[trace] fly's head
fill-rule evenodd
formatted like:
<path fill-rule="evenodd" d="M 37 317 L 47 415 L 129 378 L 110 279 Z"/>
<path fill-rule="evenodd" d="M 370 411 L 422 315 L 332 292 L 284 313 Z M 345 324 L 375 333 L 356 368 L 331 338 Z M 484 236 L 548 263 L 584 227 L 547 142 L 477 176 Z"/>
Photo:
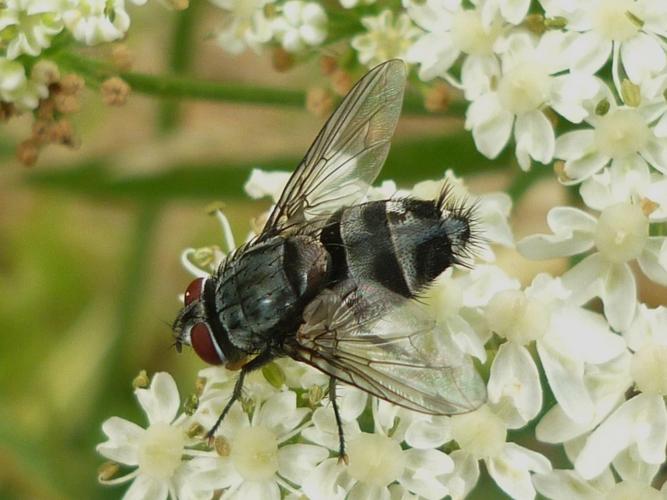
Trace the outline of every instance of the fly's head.
<path fill-rule="evenodd" d="M 194 279 L 187 288 L 184 295 L 184 305 L 173 325 L 176 349 L 180 352 L 183 345 L 190 345 L 199 357 L 205 362 L 212 365 L 225 365 L 230 368 L 230 364 L 236 362 L 240 352 L 229 343 L 226 332 L 220 323 L 215 310 L 215 277 Z"/>

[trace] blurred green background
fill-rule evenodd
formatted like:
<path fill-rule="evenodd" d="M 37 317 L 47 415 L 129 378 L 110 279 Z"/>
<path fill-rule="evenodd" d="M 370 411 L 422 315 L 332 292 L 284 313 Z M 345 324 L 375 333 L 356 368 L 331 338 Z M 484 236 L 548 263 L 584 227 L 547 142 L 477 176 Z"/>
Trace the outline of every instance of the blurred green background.
<path fill-rule="evenodd" d="M 135 91 L 125 107 L 105 108 L 94 84 L 86 89 L 81 112 L 72 118 L 81 146 L 74 151 L 51 146 L 43 151 L 36 165 L 27 169 L 14 160 L 14 145 L 30 135 L 31 119 L 27 115 L 0 125 L 0 442 L 0 498 L 119 498 L 125 488 L 100 488 L 96 481 L 96 469 L 102 462 L 93 449 L 102 439 L 101 422 L 114 414 L 142 424 L 145 419 L 132 396 L 131 381 L 140 370 L 172 372 L 184 396 L 190 392 L 201 364 L 190 352 L 179 356 L 171 346 L 170 325 L 179 307 L 177 297 L 191 280 L 178 261 L 183 248 L 223 243 L 219 227 L 205 209 L 212 202 L 222 201 L 238 240 L 246 237 L 250 219 L 268 207 L 268 202 L 251 202 L 241 189 L 252 167 L 293 169 L 324 120 L 307 113 L 303 104 L 306 89 L 328 83 L 320 73 L 316 54 L 285 74 L 273 70 L 270 54 L 229 56 L 210 39 L 221 12 L 197 0 L 185 12 L 170 12 L 155 4 L 130 10 L 133 26 L 126 42 L 135 57 L 133 72 L 216 81 L 241 91 L 206 95 L 213 99 L 172 99 Z M 421 96 L 412 89 L 382 178 L 392 178 L 404 185 L 442 176 L 447 167 L 466 177 L 474 191 L 508 189 L 519 202 L 514 215 L 518 236 L 542 229 L 545 211 L 566 197 L 550 175 L 536 182 L 548 168 L 520 175 L 507 154 L 492 162 L 476 153 L 470 137 L 462 128 L 462 106 L 454 104 L 450 113 L 427 117 L 421 106 Z M 505 251 L 499 259 L 526 283 L 537 268 L 558 272 L 563 262 L 517 264 L 515 254 Z M 84 53 L 87 58 L 106 60 L 109 49 Z M 276 94 L 257 92 L 267 88 L 277 90 Z"/>

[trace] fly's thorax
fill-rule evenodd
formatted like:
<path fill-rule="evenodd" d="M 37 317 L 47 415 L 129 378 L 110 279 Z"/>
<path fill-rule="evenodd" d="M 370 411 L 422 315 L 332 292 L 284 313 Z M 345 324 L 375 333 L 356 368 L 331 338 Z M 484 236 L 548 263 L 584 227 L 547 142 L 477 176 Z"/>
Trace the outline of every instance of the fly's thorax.
<path fill-rule="evenodd" d="M 233 261 L 223 268 L 217 281 L 215 304 L 219 320 L 228 333 L 231 343 L 237 348 L 247 352 L 255 352 L 263 350 L 270 345 L 279 344 L 284 336 L 294 332 L 300 323 L 304 306 L 327 284 L 329 265 L 329 256 L 323 246 L 315 239 L 305 236 L 292 236 L 287 238 L 275 237 L 253 246 L 237 255 Z"/>

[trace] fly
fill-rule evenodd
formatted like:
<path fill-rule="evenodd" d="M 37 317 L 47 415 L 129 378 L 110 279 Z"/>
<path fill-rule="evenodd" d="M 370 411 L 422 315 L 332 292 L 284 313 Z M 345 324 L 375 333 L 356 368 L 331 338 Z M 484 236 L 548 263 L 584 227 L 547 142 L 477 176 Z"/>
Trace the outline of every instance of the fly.
<path fill-rule="evenodd" d="M 473 411 L 486 400 L 485 384 L 468 358 L 451 346 L 417 298 L 445 268 L 462 263 L 479 239 L 474 227 L 472 208 L 452 201 L 446 187 L 434 201 L 403 198 L 364 202 L 364 197 L 383 166 L 401 110 L 407 73 L 403 61 L 390 60 L 370 70 L 354 87 L 325 124 L 287 184 L 259 236 L 230 253 L 213 275 L 192 281 L 185 294 L 184 305 L 174 324 L 177 345 L 189 344 L 204 362 L 240 370 L 232 395 L 208 435 L 209 440 L 241 394 L 246 374 L 284 355 L 309 364 L 330 376 L 330 398 L 338 427 L 340 459 L 347 461 L 342 424 L 336 400 L 336 382 L 351 384 L 372 395 L 411 410 L 434 415 L 449 415 Z"/>

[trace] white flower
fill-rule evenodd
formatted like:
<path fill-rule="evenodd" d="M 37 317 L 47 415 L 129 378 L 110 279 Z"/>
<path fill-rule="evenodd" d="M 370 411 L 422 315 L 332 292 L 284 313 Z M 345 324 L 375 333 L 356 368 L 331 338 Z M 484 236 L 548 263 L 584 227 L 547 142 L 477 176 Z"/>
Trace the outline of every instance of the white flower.
<path fill-rule="evenodd" d="M 485 0 L 479 2 L 482 6 L 483 19 L 486 25 L 490 25 L 499 14 L 506 20 L 512 24 L 517 25 L 521 23 L 528 12 L 530 5 L 530 0 Z"/>
<path fill-rule="evenodd" d="M 625 400 L 625 394 L 632 383 L 630 375 L 630 366 L 631 354 L 626 351 L 616 358 L 604 364 L 586 364 L 584 375 L 584 384 L 593 406 L 591 420 L 577 422 L 564 411 L 560 404 L 553 406 L 544 416 L 537 425 L 535 435 L 540 441 L 551 443 L 571 443 L 585 438 L 585 434 L 591 431 L 619 405 Z"/>
<path fill-rule="evenodd" d="M 586 120 L 593 128 L 576 130 L 564 134 L 557 139 L 555 157 L 565 160 L 566 184 L 578 183 L 596 173 L 609 164 L 612 178 L 619 184 L 627 183 L 636 184 L 649 177 L 649 164 L 663 173 L 667 173 L 667 140 L 657 136 L 651 122 L 655 114 L 651 105 L 637 107 L 623 106 L 617 107 L 611 94 L 607 91 L 606 101 L 610 103 L 610 108 L 603 116 L 593 113 Z"/>
<path fill-rule="evenodd" d="M 213 402 L 209 404 L 224 404 L 231 396 L 236 380 L 238 376 L 238 372 L 226 369 L 222 366 L 209 366 L 197 372 L 199 379 L 203 381 L 202 393 L 200 397 L 200 403 Z M 244 388 L 246 391 L 246 397 L 248 402 L 258 405 L 275 394 L 279 389 L 270 384 L 263 375 L 262 370 L 256 370 L 247 375 L 244 382 Z"/>
<path fill-rule="evenodd" d="M 531 472 L 545 473 L 551 470 L 551 466 L 547 458 L 540 454 L 513 443 L 507 443 L 507 426 L 503 419 L 491 411 L 489 406 L 485 405 L 475 411 L 467 414 L 451 417 L 453 438 L 461 448 L 451 454 L 455 467 L 449 478 L 448 485 L 454 499 L 463 498 L 473 489 L 479 477 L 479 460 L 483 460 L 489 473 L 499 487 L 514 499 L 534 499 L 535 490 L 531 482 Z"/>
<path fill-rule="evenodd" d="M 638 83 L 661 72 L 667 64 L 666 48 L 662 39 L 667 33 L 667 4 L 661 0 L 580 0 L 576 2 L 561 2 L 550 0 L 541 0 L 549 16 L 563 16 L 567 21 L 566 29 L 576 34 L 568 51 L 571 68 L 595 74 L 612 57 L 612 76 L 620 94 L 620 63 L 632 82 Z"/>
<path fill-rule="evenodd" d="M 10 59 L 14 59 L 23 53 L 35 57 L 44 49 L 50 46 L 51 38 L 62 29 L 57 3 L 47 0 L 6 0 L 0 10 L 0 39 L 5 39 L 5 34 L 9 35 L 6 45 L 6 56 Z"/>
<path fill-rule="evenodd" d="M 293 389 L 313 389 L 316 387 L 324 388 L 329 382 L 329 376 L 309 365 L 305 363 L 299 362 L 287 357 L 275 359 L 274 363 L 282 370 L 285 378 L 285 385 Z"/>
<path fill-rule="evenodd" d="M 570 256 L 585 252 L 595 247 L 596 251 L 567 271 L 562 277 L 564 285 L 574 292 L 572 301 L 581 304 L 596 296 L 602 299 L 605 315 L 613 328 L 621 331 L 628 326 L 633 317 L 636 304 L 636 285 L 634 275 L 628 264 L 635 259 L 647 276 L 658 283 L 667 284 L 667 237 L 649 236 L 649 220 L 639 205 L 625 202 L 612 205 L 604 209 L 598 219 L 578 209 L 571 207 L 557 207 L 549 211 L 547 222 L 554 235 L 532 235 L 521 240 L 517 246 L 521 254 L 532 259 L 546 259 L 563 256 Z"/>
<path fill-rule="evenodd" d="M 579 191 L 583 201 L 589 207 L 595 210 L 600 211 L 613 204 L 629 201 L 636 203 L 649 202 L 656 205 L 648 215 L 650 222 L 662 222 L 667 220 L 667 176 L 655 172 L 651 173 L 645 164 L 638 164 L 634 169 L 631 162 L 627 163 L 615 162 L 614 165 L 629 168 L 606 168 L 582 182 Z"/>
<path fill-rule="evenodd" d="M 281 171 L 266 171 L 261 169 L 253 168 L 249 177 L 244 186 L 245 191 L 252 199 L 259 199 L 266 196 L 270 196 L 275 204 L 278 200 L 291 175 L 291 172 Z"/>
<path fill-rule="evenodd" d="M 90 45 L 113 41 L 123 38 L 130 25 L 130 18 L 125 9 L 125 4 L 124 0 L 65 0 L 62 9 L 62 19 L 66 27 L 72 34 L 77 41 Z"/>
<path fill-rule="evenodd" d="M 395 20 L 393 11 L 385 10 L 376 17 L 363 17 L 361 21 L 367 32 L 356 36 L 351 41 L 351 45 L 358 53 L 359 62 L 370 67 L 374 66 L 389 59 L 398 58 L 404 58 L 413 40 L 419 35 L 419 31 L 412 23 L 409 17 L 404 13 L 399 14 Z"/>
<path fill-rule="evenodd" d="M 281 498 L 281 488 L 288 492 L 296 494 L 306 475 L 329 455 L 328 450 L 317 445 L 297 443 L 285 444 L 293 437 L 298 435 L 310 422 L 302 423 L 309 412 L 308 408 L 297 408 L 296 395 L 293 391 L 282 391 L 275 394 L 255 408 L 251 417 L 245 414 L 238 403 L 229 412 L 216 434 L 217 439 L 224 439 L 226 447 L 222 456 L 211 458 L 204 464 L 205 469 L 190 477 L 193 488 L 207 494 L 223 488 L 225 498 L 238 499 L 260 498 L 268 500 Z M 208 429 L 216 419 L 222 406 L 203 403 L 193 417 Z"/>
<path fill-rule="evenodd" d="M 303 485 L 303 490 L 311 499 L 358 498 L 389 498 L 390 494 L 400 497 L 412 493 L 427 499 L 441 499 L 449 493 L 442 480 L 442 475 L 453 471 L 453 463 L 447 455 L 435 448 L 450 440 L 446 425 L 446 419 L 433 420 L 379 400 L 373 400 L 374 432 L 346 432 L 349 466 L 338 464 L 336 458 L 327 459 L 313 471 Z M 328 418 L 322 415 L 321 420 L 319 434 L 334 434 L 336 425 Z M 412 426 L 415 418 L 422 422 L 422 426 Z M 415 447 L 404 449 L 400 444 L 404 442 Z M 337 451 L 337 438 L 334 445 L 331 450 Z M 390 492 L 389 484 L 398 483 L 393 485 Z M 317 435 L 310 434 L 319 439 Z"/>
<path fill-rule="evenodd" d="M 534 474 L 533 482 L 538 492 L 551 500 L 598 500 L 603 497 L 612 500 L 638 499 L 649 500 L 664 500 L 667 494 L 667 484 L 663 485 L 662 493 L 651 486 L 650 480 L 642 481 L 630 479 L 621 481 L 617 483 L 611 472 L 607 469 L 604 474 L 592 480 L 586 481 L 575 471 L 569 470 L 554 470 L 545 474 Z"/>
<path fill-rule="evenodd" d="M 559 279 L 552 278 L 545 274 L 539 274 L 525 291 L 509 290 L 497 294 L 491 301 L 486 310 L 489 327 L 501 336 L 507 338 L 507 342 L 501 345 L 492 365 L 489 383 L 489 400 L 498 413 L 503 411 L 509 426 L 515 428 L 521 427 L 537 415 L 541 407 L 542 397 L 538 370 L 526 346 L 534 340 L 549 384 L 562 410 L 577 423 L 587 423 L 594 419 L 594 406 L 584 382 L 584 372 L 587 364 L 603 364 L 620 355 L 625 349 L 625 344 L 619 336 L 612 333 L 603 317 L 569 302 L 570 292 L 563 287 Z"/>
<path fill-rule="evenodd" d="M 464 9 L 459 1 L 444 2 L 436 0 L 429 0 L 425 2 L 416 2 L 412 0 L 404 0 L 403 4 L 412 20 L 425 31 L 407 51 L 406 61 L 420 64 L 419 78 L 426 81 L 439 77 L 446 78 L 451 81 L 449 70 L 462 53 L 468 56 L 463 63 L 461 71 L 461 80 L 478 88 L 481 84 L 480 80 L 488 67 L 497 67 L 498 63 L 493 51 L 494 44 L 502 32 L 502 24 L 498 18 L 488 26 L 483 25 L 480 9 L 469 10 Z M 466 96 L 469 99 L 480 92 L 470 92 L 471 85 L 466 85 Z"/>
<path fill-rule="evenodd" d="M 454 268 L 449 268 L 437 278 L 425 294 L 423 301 L 431 310 L 439 328 L 450 336 L 452 341 L 461 351 L 485 362 L 487 353 L 484 347 L 491 335 L 491 331 L 485 320 L 480 308 L 486 304 L 493 293 L 508 289 L 512 289 L 520 287 L 518 281 L 510 278 L 497 266 L 485 265 L 475 267 L 473 272 L 454 275 Z"/>
<path fill-rule="evenodd" d="M 509 141 L 513 129 L 516 146 L 516 155 L 520 165 L 525 170 L 530 169 L 530 158 L 543 163 L 551 162 L 555 148 L 555 136 L 553 126 L 542 110 L 548 105 L 571 122 L 580 122 L 588 113 L 582 103 L 597 93 L 598 85 L 594 78 L 578 74 L 553 75 L 563 70 L 562 49 L 565 39 L 559 32 L 548 32 L 537 41 L 526 33 L 517 33 L 508 37 L 502 57 L 502 74 L 497 75 L 497 86 L 476 97 L 469 107 L 466 116 L 466 129 L 471 130 L 478 150 L 490 158 L 495 158 Z"/>
<path fill-rule="evenodd" d="M 40 99 L 48 97 L 48 89 L 45 84 L 26 77 L 25 69 L 22 64 L 16 61 L 0 57 L 0 101 L 12 103 L 16 105 L 19 110 L 29 110 L 37 108 Z"/>
<path fill-rule="evenodd" d="M 224 10 L 226 15 L 224 19 L 223 24 L 216 34 L 216 40 L 221 47 L 233 54 L 239 54 L 249 47 L 258 52 L 261 45 L 269 41 L 273 35 L 270 19 L 266 17 L 265 10 L 275 0 L 210 0 L 213 4 Z"/>
<path fill-rule="evenodd" d="M 100 482 L 107 484 L 116 484 L 132 481 L 132 484 L 125 494 L 124 498 L 154 500 L 165 499 L 169 496 L 176 499 L 177 478 L 183 479 L 183 468 L 188 462 L 183 460 L 183 456 L 193 454 L 187 447 L 185 431 L 181 426 L 182 419 L 177 417 L 180 402 L 176 384 L 169 374 L 163 372 L 155 374 L 148 389 L 136 389 L 135 394 L 148 418 L 149 424 L 145 430 L 133 423 L 118 417 L 112 417 L 104 422 L 102 429 L 108 438 L 106 442 L 99 444 L 96 449 L 102 455 L 118 463 L 138 468 L 123 477 Z"/>
<path fill-rule="evenodd" d="M 666 460 L 667 432 L 667 411 L 665 400 L 667 393 L 667 315 L 667 308 L 649 309 L 641 305 L 632 324 L 624 334 L 628 346 L 633 352 L 630 367 L 631 379 L 640 393 L 625 402 L 620 406 L 590 434 L 575 461 L 575 468 L 586 480 L 595 477 L 621 452 L 631 447 L 636 461 L 654 465 L 662 464 Z"/>
<path fill-rule="evenodd" d="M 282 6 L 282 15 L 273 20 L 273 28 L 277 38 L 282 44 L 283 48 L 289 52 L 300 52 L 306 48 L 319 45 L 326 39 L 327 31 L 327 16 L 323 7 L 314 2 L 306 2 L 299 0 L 290 0 Z"/>

